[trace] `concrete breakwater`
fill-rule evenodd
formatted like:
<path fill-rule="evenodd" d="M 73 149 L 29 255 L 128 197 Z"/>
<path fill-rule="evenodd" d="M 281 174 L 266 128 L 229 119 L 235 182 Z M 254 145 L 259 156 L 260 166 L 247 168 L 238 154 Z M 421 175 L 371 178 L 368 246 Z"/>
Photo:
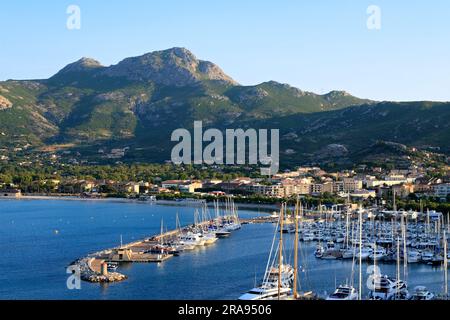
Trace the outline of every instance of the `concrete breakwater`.
<path fill-rule="evenodd" d="M 173 230 L 141 240 L 91 254 L 72 263 L 80 273 L 81 280 L 94 283 L 108 283 L 126 280 L 127 276 L 115 271 L 111 266 L 116 266 L 122 263 L 161 263 L 179 254 L 178 252 L 171 252 L 164 249 L 157 253 L 153 253 L 155 248 L 159 247 L 164 239 L 164 243 L 171 243 L 177 240 L 179 235 L 193 230 L 195 226 L 191 225 L 177 230 Z M 266 216 L 251 219 L 241 220 L 241 224 L 266 223 L 276 222 L 275 218 Z M 196 225 L 195 228 L 202 228 L 210 225 L 214 225 L 215 221 L 208 221 Z"/>

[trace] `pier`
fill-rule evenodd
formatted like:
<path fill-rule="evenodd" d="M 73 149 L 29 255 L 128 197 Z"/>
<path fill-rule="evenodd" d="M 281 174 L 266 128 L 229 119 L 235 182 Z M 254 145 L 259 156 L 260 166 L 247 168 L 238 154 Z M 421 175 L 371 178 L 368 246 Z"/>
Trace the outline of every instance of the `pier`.
<path fill-rule="evenodd" d="M 154 248 L 161 244 L 162 240 L 166 243 L 170 243 L 177 240 L 180 234 L 189 232 L 196 228 L 202 228 L 216 224 L 213 220 L 200 223 L 196 225 L 190 225 L 179 229 L 167 231 L 144 239 L 116 247 L 91 254 L 72 263 L 72 266 L 78 267 L 82 280 L 95 283 L 119 282 L 127 279 L 127 276 L 116 272 L 110 272 L 108 269 L 108 264 L 113 263 L 162 263 L 174 257 L 176 253 L 164 252 L 155 254 L 149 252 Z M 260 223 L 276 223 L 278 218 L 270 216 L 263 216 L 250 219 L 243 219 L 239 222 L 242 225 Z"/>

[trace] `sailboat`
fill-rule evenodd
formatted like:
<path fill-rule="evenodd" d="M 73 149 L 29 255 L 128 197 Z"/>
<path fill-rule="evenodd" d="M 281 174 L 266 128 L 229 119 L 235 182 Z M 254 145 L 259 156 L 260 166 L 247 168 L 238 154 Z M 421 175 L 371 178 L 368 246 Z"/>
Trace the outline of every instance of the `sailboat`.
<path fill-rule="evenodd" d="M 215 234 L 217 238 L 226 238 L 230 236 L 231 234 L 231 232 L 225 229 L 223 225 L 222 224 L 222 219 L 220 215 L 219 205 L 219 201 L 218 200 L 214 202 L 215 212 L 216 216 L 215 220 L 215 224 L 213 227 L 215 230 Z"/>
<path fill-rule="evenodd" d="M 216 230 L 212 229 L 208 227 L 210 226 L 206 225 L 202 228 L 201 232 L 201 236 L 204 241 L 204 245 L 211 245 L 215 243 L 218 239 L 216 236 Z M 208 213 L 207 209 L 206 204 L 205 205 L 202 209 L 202 218 L 203 222 L 206 222 L 211 219 L 208 219 Z"/>
<path fill-rule="evenodd" d="M 161 231 L 159 241 L 160 239 L 159 244 L 157 244 L 151 247 L 147 252 L 152 254 L 165 255 L 171 254 L 172 255 L 179 255 L 179 250 L 171 245 L 164 242 L 164 236 L 163 219 L 161 219 Z"/>
<path fill-rule="evenodd" d="M 226 210 L 228 215 L 225 216 L 225 222 L 223 225 L 224 230 L 229 231 L 235 231 L 241 229 L 241 224 L 239 220 L 237 210 L 235 206 L 234 201 L 230 198 L 229 197 L 226 201 Z"/>
<path fill-rule="evenodd" d="M 284 205 L 283 205 L 280 212 L 279 227 L 275 230 L 279 230 L 279 243 L 277 251 L 272 260 L 272 254 L 274 247 L 277 231 L 275 232 L 264 277 L 261 285 L 254 288 L 239 297 L 239 300 L 269 300 L 286 298 L 290 296 L 292 292 L 292 286 L 294 282 L 295 275 L 294 268 L 288 264 L 284 264 L 283 259 L 283 224 L 284 216 L 283 218 Z M 276 260 L 278 260 L 278 264 L 276 264 Z"/>

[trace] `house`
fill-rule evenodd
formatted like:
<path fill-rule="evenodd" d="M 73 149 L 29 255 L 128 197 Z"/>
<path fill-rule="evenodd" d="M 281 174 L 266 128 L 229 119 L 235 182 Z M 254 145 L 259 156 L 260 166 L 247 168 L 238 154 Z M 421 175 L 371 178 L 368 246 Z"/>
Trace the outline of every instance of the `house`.
<path fill-rule="evenodd" d="M 358 179 L 352 178 L 345 178 L 342 180 L 343 186 L 343 191 L 346 192 L 352 192 L 357 190 L 361 190 L 363 187 L 363 181 Z"/>
<path fill-rule="evenodd" d="M 176 189 L 180 191 L 181 192 L 189 193 L 193 193 L 198 189 L 202 189 L 203 185 L 201 181 L 181 180 L 169 180 L 167 181 L 163 181 L 161 185 L 162 188 L 167 189 Z"/>
<path fill-rule="evenodd" d="M 285 191 L 285 197 L 289 197 L 293 195 L 306 195 L 310 193 L 311 186 L 311 182 L 310 180 L 305 178 L 303 179 L 293 179 L 289 178 L 281 181 L 281 185 L 284 187 Z"/>
<path fill-rule="evenodd" d="M 133 260 L 132 255 L 133 257 L 133 253 L 131 249 L 121 247 L 117 249 L 113 249 L 109 256 L 108 261 L 115 262 L 130 262 Z"/>
<path fill-rule="evenodd" d="M 138 194 L 140 191 L 140 183 L 132 182 L 128 182 L 124 184 L 120 184 L 118 190 L 119 188 L 119 192 L 128 193 L 134 193 Z"/>
<path fill-rule="evenodd" d="M 17 189 L 3 189 L 5 190 L 0 190 L 0 198 L 20 198 L 22 195 L 21 190 Z"/>
<path fill-rule="evenodd" d="M 281 184 L 265 185 L 257 183 L 253 184 L 249 184 L 245 186 L 245 188 L 248 192 L 260 195 L 271 197 L 276 197 L 281 198 L 285 196 L 285 189 Z"/>
<path fill-rule="evenodd" d="M 409 196 L 411 194 L 415 192 L 415 185 L 410 183 L 404 183 L 406 184 L 392 186 L 392 191 L 395 192 L 395 195 L 401 197 L 401 198 L 405 198 Z"/>
<path fill-rule="evenodd" d="M 446 184 L 441 184 L 433 185 L 432 187 L 433 195 L 440 198 L 446 198 L 450 193 L 450 183 L 444 183 Z"/>
<path fill-rule="evenodd" d="M 197 189 L 201 189 L 203 185 L 202 184 L 200 181 L 189 181 L 180 185 L 179 184 L 179 188 L 180 192 L 189 193 L 194 193 Z"/>
<path fill-rule="evenodd" d="M 311 184 L 311 194 L 316 195 L 326 193 L 333 193 L 333 182 L 327 181 L 328 182 L 320 183 L 315 183 Z"/>

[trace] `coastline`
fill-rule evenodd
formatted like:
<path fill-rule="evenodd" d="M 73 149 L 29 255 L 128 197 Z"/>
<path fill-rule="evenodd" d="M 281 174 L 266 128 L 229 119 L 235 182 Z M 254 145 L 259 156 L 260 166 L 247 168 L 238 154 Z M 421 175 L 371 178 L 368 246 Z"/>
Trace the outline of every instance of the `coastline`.
<path fill-rule="evenodd" d="M 116 198 L 84 198 L 77 196 L 55 196 L 33 195 L 23 195 L 19 198 L 1 198 L 1 200 L 14 200 L 18 201 L 23 200 L 40 200 L 45 201 L 45 200 L 68 201 L 90 201 L 103 202 L 126 203 L 130 203 L 146 205 L 180 206 L 187 206 L 198 207 L 200 204 L 186 202 L 182 201 L 181 202 L 173 200 L 158 200 L 155 202 L 150 202 L 140 201 L 136 199 Z M 266 213 L 269 214 L 273 212 L 279 210 L 279 206 L 275 204 L 247 203 L 235 203 L 239 210 L 240 209 L 255 211 L 261 211 L 262 214 Z M 211 208 L 214 207 L 214 203 L 208 201 L 207 206 Z M 221 202 L 218 206 L 225 207 Z"/>

